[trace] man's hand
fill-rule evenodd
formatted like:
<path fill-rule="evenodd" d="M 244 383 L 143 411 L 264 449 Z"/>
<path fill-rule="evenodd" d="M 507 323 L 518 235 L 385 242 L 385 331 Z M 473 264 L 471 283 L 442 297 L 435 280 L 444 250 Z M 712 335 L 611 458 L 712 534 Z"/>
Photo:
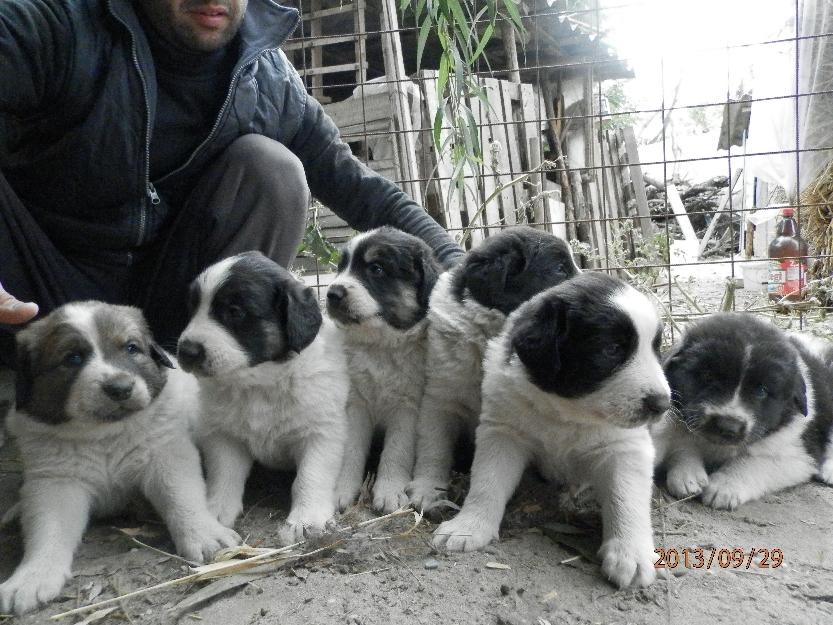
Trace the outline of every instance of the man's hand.
<path fill-rule="evenodd" d="M 22 324 L 34 317 L 38 312 L 38 308 L 37 304 L 31 302 L 27 303 L 21 302 L 3 289 L 2 285 L 0 285 L 0 323 L 9 324 Z"/>

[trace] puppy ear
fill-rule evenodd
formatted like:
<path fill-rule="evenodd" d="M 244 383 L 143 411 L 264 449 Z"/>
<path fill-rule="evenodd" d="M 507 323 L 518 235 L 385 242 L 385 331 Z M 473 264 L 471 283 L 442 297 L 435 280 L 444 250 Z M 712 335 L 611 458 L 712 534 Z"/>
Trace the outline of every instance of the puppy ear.
<path fill-rule="evenodd" d="M 548 297 L 537 303 L 528 315 L 519 316 L 512 333 L 511 340 L 512 347 L 536 384 L 544 390 L 552 390 L 554 380 L 561 368 L 560 347 L 568 331 L 567 322 L 567 305 L 556 297 Z"/>
<path fill-rule="evenodd" d="M 489 257 L 474 259 L 470 262 L 466 270 L 465 283 L 473 297 L 482 304 L 503 309 L 497 303 L 502 302 L 508 280 L 511 276 L 521 273 L 526 266 L 526 257 L 524 246 L 513 240 L 509 242 L 508 247 L 499 254 Z"/>
<path fill-rule="evenodd" d="M 437 262 L 434 258 L 433 253 L 426 249 L 424 250 L 418 250 L 415 260 L 415 267 L 421 279 L 417 293 L 417 299 L 419 306 L 423 309 L 427 309 L 430 296 L 433 289 L 437 281 L 441 270 Z"/>
<path fill-rule="evenodd" d="M 16 342 L 15 361 L 15 398 L 17 409 L 24 409 L 32 399 L 34 379 L 33 364 L 33 356 L 28 345 L 18 337 Z"/>
<path fill-rule="evenodd" d="M 299 353 L 313 341 L 317 334 L 322 323 L 322 315 L 314 289 L 304 286 L 293 279 L 293 284 L 287 286 L 282 297 L 284 306 L 284 316 L 288 349 Z"/>
<path fill-rule="evenodd" d="M 149 348 L 151 357 L 158 366 L 165 367 L 171 369 L 175 369 L 176 367 L 162 348 L 154 342 L 151 342 Z"/>
<path fill-rule="evenodd" d="M 796 382 L 793 397 L 794 405 L 799 412 L 806 417 L 808 414 L 806 386 L 804 378 L 798 371 L 796 377 Z"/>

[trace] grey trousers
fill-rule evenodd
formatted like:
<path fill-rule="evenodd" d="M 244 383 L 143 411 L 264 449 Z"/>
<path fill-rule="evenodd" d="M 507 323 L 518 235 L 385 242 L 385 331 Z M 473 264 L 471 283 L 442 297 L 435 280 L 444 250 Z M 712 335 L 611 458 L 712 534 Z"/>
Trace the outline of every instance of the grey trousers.
<path fill-rule="evenodd" d="M 154 242 L 136 251 L 137 262 L 129 268 L 87 264 L 83 258 L 64 253 L 51 242 L 0 174 L 0 281 L 8 292 L 25 301 L 34 301 L 39 304 L 42 316 L 64 303 L 81 299 L 98 299 L 112 303 L 128 304 L 142 307 L 157 339 L 165 347 L 172 348 L 187 322 L 187 293 L 190 282 L 208 265 L 239 252 L 257 249 L 285 267 L 293 260 L 302 236 L 310 200 L 310 195 L 301 161 L 282 144 L 260 135 L 245 135 L 236 140 L 204 173 L 166 232 Z M 0 326 L 0 360 L 8 363 L 15 327 Z"/>

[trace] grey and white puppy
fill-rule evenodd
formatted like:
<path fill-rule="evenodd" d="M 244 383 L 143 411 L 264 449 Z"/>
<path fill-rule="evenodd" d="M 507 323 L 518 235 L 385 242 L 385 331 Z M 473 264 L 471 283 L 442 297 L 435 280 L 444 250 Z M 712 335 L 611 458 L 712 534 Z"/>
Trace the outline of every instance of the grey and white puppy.
<path fill-rule="evenodd" d="M 480 415 L 482 364 L 488 340 L 500 332 L 509 314 L 534 295 L 577 274 L 579 270 L 566 243 L 553 235 L 524 226 L 504 230 L 490 237 L 469 253 L 457 267 L 441 276 L 430 299 L 425 393 L 420 412 L 414 477 L 407 490 L 415 508 L 428 510 L 444 496 L 453 462 L 454 445 L 462 433 L 473 435 Z"/>
<path fill-rule="evenodd" d="M 199 456 L 190 434 L 198 409 L 198 388 L 194 377 L 175 368 L 173 361 L 153 340 L 140 310 L 90 301 L 65 305 L 17 334 L 17 368 L 16 407 L 9 415 L 9 431 L 17 439 L 23 463 L 20 516 L 25 541 L 24 558 L 12 576 L 0 586 L 0 611 L 22 613 L 56 597 L 69 577 L 73 556 L 91 515 L 109 515 L 119 511 L 138 494 L 144 495 L 165 521 L 179 553 L 190 560 L 205 561 L 217 550 L 239 543 L 239 536 L 219 523 L 208 510 Z"/>
<path fill-rule="evenodd" d="M 729 509 L 781 489 L 810 480 L 814 476 L 833 486 L 833 349 L 822 341 L 786 333 L 766 321 L 749 314 L 718 313 L 689 326 L 666 358 L 664 367 L 672 392 L 673 408 L 667 419 L 652 428 L 659 463 L 666 469 L 666 488 L 678 498 L 700 495 L 706 506 Z"/>
<path fill-rule="evenodd" d="M 505 507 L 528 464 L 535 464 L 549 481 L 581 488 L 589 484 L 602 509 L 603 534 L 600 554 L 602 571 L 616 586 L 646 586 L 656 578 L 650 506 L 654 449 L 646 424 L 660 418 L 669 405 L 669 390 L 659 360 L 661 326 L 657 313 L 646 297 L 625 283 L 603 274 L 585 272 L 532 298 L 510 315 L 503 332 L 489 343 L 484 368 L 483 401 L 469 491 L 460 513 L 435 531 L 434 545 L 452 550 L 477 550 L 496 537 Z"/>
<path fill-rule="evenodd" d="M 427 244 L 413 236 L 389 227 L 384 227 L 354 237 L 341 256 L 338 275 L 327 290 L 327 311 L 342 333 L 351 388 L 347 405 L 348 435 L 343 466 L 336 490 L 338 508 L 344 509 L 355 500 L 362 483 L 372 436 L 375 430 L 384 430 L 385 437 L 373 490 L 373 506 L 387 513 L 407 504 L 406 487 L 412 476 L 417 421 L 425 383 L 426 319 L 429 297 L 441 269 Z"/>

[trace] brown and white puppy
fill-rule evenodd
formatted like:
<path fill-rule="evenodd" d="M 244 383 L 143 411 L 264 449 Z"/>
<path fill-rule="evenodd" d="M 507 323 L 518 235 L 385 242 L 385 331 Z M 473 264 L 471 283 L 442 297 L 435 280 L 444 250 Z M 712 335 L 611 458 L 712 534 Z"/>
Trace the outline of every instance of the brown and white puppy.
<path fill-rule="evenodd" d="M 231 527 L 242 510 L 245 484 L 254 460 L 274 469 L 298 469 L 292 489 L 292 504 L 285 524 L 280 530 L 281 540 L 290 544 L 303 538 L 305 531 L 320 532 L 335 513 L 334 488 L 340 472 L 346 434 L 345 406 L 349 387 L 340 335 L 328 320 L 322 323 L 322 314 L 314 290 L 301 284 L 290 272 L 258 252 L 246 252 L 214 264 L 197 277 L 191 287 L 191 320 L 179 339 L 178 354 L 183 367 L 199 376 L 204 408 L 197 439 L 204 458 L 210 508 L 222 523 Z"/>
<path fill-rule="evenodd" d="M 428 510 L 444 496 L 453 462 L 455 444 L 461 433 L 473 437 L 480 413 L 482 364 L 488 340 L 500 332 L 508 315 L 533 296 L 579 273 L 566 242 L 550 234 L 524 226 L 516 226 L 502 231 L 490 237 L 469 253 L 458 266 L 441 276 L 431 296 L 428 315 L 428 351 L 426 361 L 426 386 L 418 423 L 418 438 L 414 477 L 408 488 L 411 501 L 417 509 Z"/>
<path fill-rule="evenodd" d="M 650 507 L 654 450 L 646 424 L 659 419 L 669 406 L 669 389 L 659 361 L 661 326 L 657 313 L 646 297 L 625 283 L 604 274 L 585 272 L 536 296 L 511 314 L 502 333 L 489 342 L 484 368 L 483 401 L 469 490 L 462 511 L 435 531 L 434 545 L 452 550 L 477 550 L 496 537 L 505 508 L 527 464 L 535 464 L 550 481 L 577 487 L 590 486 L 601 507 L 603 530 L 600 552 L 602 572 L 618 587 L 648 585 L 656 578 Z"/>
<path fill-rule="evenodd" d="M 384 227 L 354 237 L 341 256 L 338 275 L 327 290 L 327 312 L 342 332 L 351 387 L 347 408 L 349 426 L 343 466 L 336 490 L 337 504 L 342 510 L 354 502 L 363 482 L 366 462 L 374 430 L 384 430 L 385 437 L 373 490 L 373 507 L 388 513 L 408 503 L 405 489 L 411 478 L 416 440 L 416 425 L 425 382 L 426 318 L 429 297 L 441 269 L 427 244 L 413 236 L 389 227 Z"/>
<path fill-rule="evenodd" d="M 198 451 L 189 434 L 198 411 L 198 387 L 194 377 L 176 369 L 170 357 L 155 344 L 139 309 L 96 302 L 82 302 L 65 305 L 17 334 L 17 364 L 16 408 L 9 413 L 9 429 L 19 445 L 23 466 L 20 514 L 25 543 L 24 558 L 12 576 L 0 586 L 0 611 L 22 613 L 56 597 L 71 574 L 71 561 L 91 515 L 115 514 L 139 493 L 147 498 L 166 523 L 179 553 L 190 560 L 205 561 L 217 550 L 239 543 L 239 536 L 219 523 L 208 510 Z"/>
<path fill-rule="evenodd" d="M 772 324 L 751 314 L 718 313 L 690 325 L 668 355 L 664 366 L 672 392 L 673 408 L 667 419 L 652 428 L 659 464 L 666 468 L 666 487 L 675 497 L 699 496 L 709 507 L 732 509 L 747 502 L 816 477 L 833 486 L 833 346 L 820 340 L 784 332 Z"/>

